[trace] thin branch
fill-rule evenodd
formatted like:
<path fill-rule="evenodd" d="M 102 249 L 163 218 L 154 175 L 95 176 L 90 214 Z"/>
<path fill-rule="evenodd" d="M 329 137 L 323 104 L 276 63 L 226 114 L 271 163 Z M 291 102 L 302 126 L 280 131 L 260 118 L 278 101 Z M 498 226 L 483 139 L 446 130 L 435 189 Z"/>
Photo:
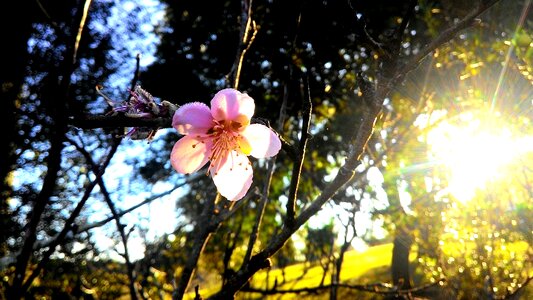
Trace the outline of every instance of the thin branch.
<path fill-rule="evenodd" d="M 369 33 L 366 28 L 367 27 L 365 19 L 365 15 L 358 12 L 353 6 L 351 0 L 347 0 L 348 4 L 350 8 L 353 12 L 353 16 L 355 17 L 356 28 L 355 28 L 358 32 L 357 31 L 357 36 L 363 38 L 365 42 L 366 40 L 370 45 L 376 49 L 382 49 L 383 44 L 375 40 Z"/>
<path fill-rule="evenodd" d="M 172 116 L 163 118 L 164 117 L 152 118 L 151 119 L 145 118 L 128 117 L 122 114 L 119 114 L 114 116 L 110 115 L 89 115 L 81 117 L 71 117 L 69 121 L 73 126 L 84 129 L 107 128 L 132 127 L 166 128 L 172 127 Z"/>
<path fill-rule="evenodd" d="M 240 76 L 245 55 L 254 41 L 258 31 L 255 21 L 252 18 L 252 6 L 253 0 L 242 0 L 242 5 L 241 22 L 246 22 L 245 26 L 241 26 L 241 38 L 239 46 L 239 50 L 237 54 L 236 60 L 234 64 L 235 74 L 233 81 L 233 88 L 238 89 L 239 84 Z"/>
<path fill-rule="evenodd" d="M 36 0 L 36 2 L 42 12 L 48 20 L 48 21 L 52 27 L 53 28 L 54 28 L 56 32 L 54 33 L 56 34 L 62 38 L 66 40 L 68 40 L 66 37 L 65 33 L 60 27 L 53 19 L 44 6 L 40 0 Z"/>
<path fill-rule="evenodd" d="M 92 0 L 86 0 L 83 7 L 83 10 L 81 19 L 79 23 L 78 32 L 76 36 L 75 43 L 73 51 L 72 60 L 72 65 L 76 64 L 78 50 L 84 28 L 85 28 L 85 24 L 88 14 L 88 13 Z"/>
<path fill-rule="evenodd" d="M 40 273 L 45 264 L 50 260 L 51 256 L 55 251 L 57 246 L 64 240 L 68 233 L 72 231 L 72 228 L 76 218 L 77 218 L 86 202 L 90 197 L 91 193 L 98 181 L 103 175 L 112 158 L 118 148 L 119 144 L 117 141 L 111 148 L 103 163 L 101 165 L 95 179 L 87 187 L 82 198 L 71 213 L 62 230 L 49 246 L 49 249 L 44 254 L 42 259 L 35 268 L 30 276 L 22 286 L 22 290 L 27 290 L 33 281 Z"/>
<path fill-rule="evenodd" d="M 97 182 L 99 186 L 104 199 L 110 210 L 114 219 L 120 236 L 124 247 L 124 252 L 122 255 L 125 260 L 128 278 L 129 279 L 130 299 L 134 300 L 137 299 L 137 293 L 135 285 L 136 278 L 133 266 L 130 259 L 128 245 L 128 237 L 124 231 L 125 227 L 120 221 L 120 217 L 117 212 L 117 210 L 112 200 L 105 184 L 101 177 L 97 177 Z M 94 174 L 98 174 L 99 169 L 92 157 L 88 151 L 73 140 L 67 139 L 71 144 L 75 146 L 78 151 L 83 155 L 90 168 Z"/>
<path fill-rule="evenodd" d="M 115 222 L 124 247 L 124 252 L 122 255 L 125 261 L 129 283 L 130 299 L 136 300 L 138 294 L 135 283 L 136 279 L 134 268 L 130 258 L 128 246 L 128 240 L 129 234 L 125 234 L 125 226 L 120 222 L 120 217 L 107 189 L 102 177 L 97 177 L 97 182 L 104 197 L 104 199 L 110 210 L 113 218 Z M 95 175 L 99 173 L 99 168 L 88 151 L 73 140 L 71 139 L 67 139 L 84 157 L 90 168 Z M 140 54 L 137 54 L 136 59 L 136 67 L 131 84 L 131 90 L 134 90 L 138 80 L 140 71 Z M 120 144 L 121 139 L 113 139 L 113 143 Z M 84 13 L 84 17 L 86 17 L 87 10 Z M 87 2 L 85 9 L 88 9 Z"/>
<path fill-rule="evenodd" d="M 210 222 L 214 215 L 215 204 L 222 198 L 218 192 L 214 199 L 208 200 L 196 225 L 192 236 L 194 237 L 193 243 L 191 248 L 188 252 L 188 260 L 186 261 L 180 276 L 179 280 L 176 280 L 176 287 L 172 296 L 173 299 L 182 299 L 189 285 L 193 275 L 197 267 L 199 258 L 212 233 L 218 228 L 219 223 L 215 226 L 209 226 Z"/>
<path fill-rule="evenodd" d="M 397 42 L 398 43 L 400 42 L 405 30 L 406 29 L 409 22 L 412 18 L 414 16 L 415 8 L 417 4 L 418 0 L 410 0 L 410 2 L 406 12 L 402 19 L 401 23 L 396 30 L 393 36 L 393 40 Z"/>
<path fill-rule="evenodd" d="M 141 202 L 123 211 L 117 212 L 117 216 L 120 217 L 133 211 L 162 197 L 166 196 L 170 194 L 176 190 L 190 183 L 198 178 L 200 176 L 191 176 L 189 179 L 181 183 L 177 184 L 173 187 L 166 191 L 148 198 Z M 91 230 L 92 229 L 103 226 L 109 222 L 114 220 L 113 216 L 108 217 L 108 218 L 89 224 L 79 227 L 77 231 L 79 233 Z"/>
<path fill-rule="evenodd" d="M 525 281 L 520 284 L 518 288 L 511 293 L 509 293 L 506 295 L 499 297 L 495 297 L 495 299 L 499 299 L 503 300 L 508 299 L 514 299 L 519 300 L 522 295 L 522 294 L 528 285 L 533 279 L 533 276 L 529 276 Z"/>
<path fill-rule="evenodd" d="M 236 218 L 231 219 L 231 224 L 237 224 L 236 230 L 228 229 L 228 235 L 227 233 L 225 240 L 226 241 L 223 253 L 223 258 L 222 260 L 223 264 L 222 279 L 223 277 L 222 284 L 222 289 L 224 285 L 226 277 L 233 272 L 232 268 L 230 266 L 230 262 L 234 252 L 237 247 L 240 241 L 239 240 L 241 232 L 243 225 L 244 215 L 241 214 L 239 220 Z M 234 227 L 230 225 L 229 227 Z"/>
<path fill-rule="evenodd" d="M 29 214 L 29 220 L 26 225 L 25 238 L 24 243 L 16 261 L 14 278 L 8 294 L 12 299 L 19 299 L 24 291 L 22 286 L 28 264 L 31 257 L 36 240 L 37 228 L 41 220 L 41 217 L 50 200 L 50 198 L 55 188 L 56 182 L 60 168 L 61 158 L 61 154 L 63 147 L 62 142 L 65 131 L 62 129 L 54 135 L 51 142 L 51 146 L 47 160 L 47 171 L 43 181 L 42 189 L 38 195 L 32 210 Z"/>
<path fill-rule="evenodd" d="M 383 295 L 398 295 L 396 296 L 409 295 L 415 293 L 421 292 L 432 287 L 444 284 L 447 280 L 441 279 L 438 281 L 417 287 L 414 288 L 398 290 L 396 287 L 386 283 L 379 283 L 363 285 L 355 285 L 339 283 L 333 283 L 310 288 L 288 289 L 289 290 L 275 289 L 267 290 L 250 287 L 245 287 L 240 291 L 247 292 L 259 293 L 263 295 L 290 294 L 318 294 L 322 291 L 334 287 L 373 293 Z"/>
<path fill-rule="evenodd" d="M 231 203 L 228 206 L 227 203 L 220 203 L 216 206 L 215 211 L 215 217 L 208 223 L 210 227 L 218 227 L 221 223 L 225 221 L 236 213 L 250 198 L 252 194 L 248 194 L 242 199 L 238 201 L 227 201 Z M 219 201 L 222 202 L 224 201 Z"/>
<path fill-rule="evenodd" d="M 448 42 L 456 36 L 459 32 L 479 22 L 476 18 L 481 14 L 491 7 L 500 0 L 490 0 L 488 1 L 479 1 L 478 7 L 470 13 L 464 18 L 451 27 L 446 29 L 441 32 L 441 34 L 430 43 L 428 44 L 407 62 L 398 72 L 407 73 L 415 69 L 418 65 L 421 60 L 436 49 L 444 44 Z"/>
<path fill-rule="evenodd" d="M 299 184 L 308 141 L 310 137 L 309 129 L 310 125 L 312 110 L 312 104 L 310 96 L 308 78 L 303 79 L 304 84 L 303 91 L 303 104 L 301 137 L 300 138 L 298 150 L 298 159 L 294 161 L 289 190 L 288 200 L 286 206 L 287 214 L 285 220 L 287 226 L 291 227 L 294 225 L 295 215 L 295 208 L 298 188 Z"/>
<path fill-rule="evenodd" d="M 258 234 L 262 221 L 262 220 L 269 197 L 269 193 L 271 182 L 274 172 L 276 157 L 274 157 L 270 160 L 269 164 L 267 176 L 263 190 L 260 200 L 260 204 L 257 209 L 258 213 L 251 233 L 249 239 L 248 243 L 247 250 L 243 259 L 243 265 L 248 263 L 252 253 Z M 277 123 L 278 131 L 282 131 L 283 127 L 286 117 L 286 110 L 288 98 L 288 94 L 287 85 L 285 85 L 284 90 L 284 94 L 282 104 L 280 108 L 279 117 Z"/>
<path fill-rule="evenodd" d="M 172 128 L 172 116 L 167 117 L 149 118 L 141 118 L 129 117 L 122 114 L 118 114 L 116 115 L 89 115 L 78 117 L 70 117 L 69 123 L 78 128 L 85 129 L 108 128 L 133 127 L 160 128 Z M 291 159 L 295 160 L 298 156 L 298 152 L 296 148 L 287 141 L 275 130 L 271 128 L 278 136 L 282 144 L 282 149 L 288 154 Z M 251 123 L 265 123 L 259 118 L 252 118 Z"/>
<path fill-rule="evenodd" d="M 136 66 L 132 80 L 130 86 L 130 91 L 134 91 L 139 79 L 140 75 L 140 61 L 141 55 L 138 53 L 136 56 Z"/>

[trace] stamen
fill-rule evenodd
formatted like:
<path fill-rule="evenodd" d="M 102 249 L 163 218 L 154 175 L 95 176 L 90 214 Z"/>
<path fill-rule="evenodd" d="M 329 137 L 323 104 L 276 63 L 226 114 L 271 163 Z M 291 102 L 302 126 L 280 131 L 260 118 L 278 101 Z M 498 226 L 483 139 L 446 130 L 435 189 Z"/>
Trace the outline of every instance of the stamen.
<path fill-rule="evenodd" d="M 242 126 L 242 124 L 238 123 L 218 121 L 215 120 L 215 124 L 207 133 L 208 137 L 212 143 L 211 154 L 209 158 L 211 162 L 207 172 L 212 172 L 218 170 L 222 164 L 222 160 L 226 159 L 225 163 L 229 163 L 231 167 L 228 169 L 233 172 L 235 160 L 241 153 L 239 141 L 242 137 L 236 130 Z M 204 143 L 204 139 L 198 139 L 203 143 Z M 219 173 L 217 172 L 211 175 L 215 176 Z M 239 163 L 239 167 L 243 165 L 243 163 Z"/>

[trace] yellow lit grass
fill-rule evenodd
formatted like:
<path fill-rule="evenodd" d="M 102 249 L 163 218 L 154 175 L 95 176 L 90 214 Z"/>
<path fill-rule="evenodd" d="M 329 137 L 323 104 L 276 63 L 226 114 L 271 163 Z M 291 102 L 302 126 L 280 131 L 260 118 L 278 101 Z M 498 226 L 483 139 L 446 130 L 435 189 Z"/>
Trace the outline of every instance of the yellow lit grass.
<path fill-rule="evenodd" d="M 274 268 L 268 271 L 263 270 L 255 274 L 251 281 L 251 286 L 258 289 L 262 289 L 273 288 L 276 279 L 278 283 L 277 288 L 283 290 L 314 287 L 319 286 L 323 274 L 323 270 L 321 266 L 317 264 L 305 266 L 304 263 L 300 263 L 288 266 L 284 269 L 285 275 L 285 282 L 283 283 L 282 269 Z M 358 279 L 357 284 L 363 284 L 376 282 L 375 278 L 358 278 L 364 275 L 375 269 L 389 266 L 391 261 L 392 247 L 391 243 L 370 247 L 365 252 L 353 251 L 347 251 L 345 255 L 340 278 L 341 282 L 351 281 Z M 211 287 L 200 287 L 200 293 L 202 297 L 206 298 L 215 293 L 219 290 L 220 284 L 218 283 Z M 282 297 L 273 295 L 273 299 L 289 299 L 294 298 L 294 294 L 289 294 Z M 194 299 L 195 295 L 193 291 L 186 295 L 185 299 Z M 331 279 L 329 273 L 324 280 L 324 284 L 329 284 Z M 388 278 L 380 278 L 380 280 L 388 280 Z M 252 298 L 248 292 L 247 298 Z"/>
<path fill-rule="evenodd" d="M 390 274 L 389 269 L 391 261 L 392 247 L 392 243 L 388 243 L 371 247 L 363 252 L 353 250 L 346 252 L 342 268 L 340 281 L 344 283 L 357 284 L 369 284 L 379 282 L 390 282 Z M 305 266 L 304 263 L 298 263 L 285 268 L 285 282 L 283 282 L 282 269 L 274 268 L 268 271 L 262 270 L 255 275 L 250 282 L 251 287 L 258 289 L 271 289 L 277 279 L 277 290 L 285 290 L 305 288 L 311 288 L 319 286 L 323 274 L 323 270 L 320 265 L 316 264 Z M 302 298 L 302 295 L 293 294 L 275 295 L 267 297 L 261 295 L 257 293 L 247 293 L 238 293 L 237 299 L 275 299 L 280 300 L 289 299 Z M 220 288 L 220 281 L 210 286 L 205 286 L 200 288 L 200 294 L 204 299 L 217 292 Z M 520 254 L 527 252 L 528 247 L 527 243 L 520 242 L 518 243 L 508 243 L 507 247 L 512 248 L 513 252 Z M 309 294 L 303 298 L 307 299 L 315 298 L 318 299 L 328 293 L 328 290 L 323 290 L 320 295 L 313 296 Z M 458 251 L 452 246 L 452 242 L 440 247 L 449 248 L 446 252 L 451 251 Z M 185 295 L 185 299 L 194 299 L 195 295 L 193 291 Z M 412 251 L 409 259 L 413 262 L 417 260 L 415 251 Z M 324 280 L 324 284 L 330 284 L 330 272 Z M 418 278 L 421 274 L 412 274 Z M 420 277 L 421 281 L 426 281 Z"/>
<path fill-rule="evenodd" d="M 264 271 L 258 272 L 253 278 L 251 282 L 251 286 L 261 289 L 272 288 L 276 279 L 278 282 L 278 289 L 294 289 L 314 287 L 319 285 L 324 271 L 320 265 L 314 264 L 305 273 L 305 265 L 301 263 L 285 267 L 285 284 L 279 285 L 283 280 L 282 269 L 273 269 L 268 272 Z M 385 244 L 371 247 L 365 252 L 352 251 L 348 251 L 345 255 L 340 278 L 341 282 L 357 278 L 366 273 L 371 269 L 390 265 L 392 249 L 392 244 Z M 325 277 L 324 284 L 330 284 L 330 276 Z"/>

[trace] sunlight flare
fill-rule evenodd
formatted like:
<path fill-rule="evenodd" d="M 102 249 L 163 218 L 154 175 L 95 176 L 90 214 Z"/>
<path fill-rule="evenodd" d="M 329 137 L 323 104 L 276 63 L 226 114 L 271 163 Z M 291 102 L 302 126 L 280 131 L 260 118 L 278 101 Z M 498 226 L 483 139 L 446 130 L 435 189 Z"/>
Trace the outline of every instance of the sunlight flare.
<path fill-rule="evenodd" d="M 513 132 L 510 126 L 503 125 L 498 122 L 488 122 L 476 117 L 472 112 L 460 114 L 457 122 L 445 121 L 427 133 L 427 141 L 430 146 L 430 159 L 443 167 L 448 176 L 448 191 L 460 201 L 467 201 L 474 197 L 477 190 L 484 189 L 490 184 L 505 176 L 507 171 L 506 167 L 526 152 L 533 151 L 533 136 L 518 137 L 519 132 Z"/>

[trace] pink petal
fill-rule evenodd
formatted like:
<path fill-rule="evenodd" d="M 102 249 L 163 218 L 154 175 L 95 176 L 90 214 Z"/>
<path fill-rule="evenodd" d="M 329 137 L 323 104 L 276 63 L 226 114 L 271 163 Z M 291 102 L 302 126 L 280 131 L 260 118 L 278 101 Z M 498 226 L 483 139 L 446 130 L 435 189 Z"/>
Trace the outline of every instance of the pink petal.
<path fill-rule="evenodd" d="M 211 169 L 211 175 L 219 193 L 229 200 L 234 201 L 242 199 L 246 194 L 252 183 L 253 172 L 252 167 L 248 159 L 245 155 L 237 153 L 236 151 L 232 151 L 224 162 L 216 170 L 215 168 Z"/>
<path fill-rule="evenodd" d="M 269 157 L 273 156 L 277 154 L 281 148 L 281 142 L 277 135 L 269 128 L 263 125 L 259 124 L 252 124 L 244 129 L 240 134 L 247 140 L 251 147 L 251 155 L 257 158 L 262 158 Z"/>
<path fill-rule="evenodd" d="M 205 134 L 208 130 L 214 126 L 213 120 L 210 109 L 206 104 L 198 102 L 191 102 L 193 103 L 188 103 L 178 108 L 173 117 L 172 125 L 179 133 L 184 135 L 193 134 Z"/>
<path fill-rule="evenodd" d="M 205 165 L 211 152 L 212 144 L 211 140 L 208 139 L 202 142 L 191 136 L 185 136 L 176 142 L 172 150 L 170 160 L 171 158 L 171 163 L 175 170 L 180 173 L 187 174 L 195 172 Z"/>
<path fill-rule="evenodd" d="M 243 125 L 248 125 L 252 116 L 253 116 L 255 108 L 254 100 L 249 96 L 234 89 L 223 89 L 217 93 L 211 101 L 211 111 L 213 118 L 219 121 L 224 120 L 240 122 Z"/>

